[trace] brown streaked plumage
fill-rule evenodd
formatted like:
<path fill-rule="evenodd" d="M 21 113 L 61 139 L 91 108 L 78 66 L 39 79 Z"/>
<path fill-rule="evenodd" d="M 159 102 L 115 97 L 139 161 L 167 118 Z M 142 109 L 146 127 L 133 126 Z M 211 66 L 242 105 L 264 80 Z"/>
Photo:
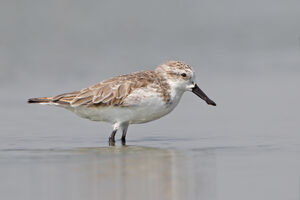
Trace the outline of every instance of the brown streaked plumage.
<path fill-rule="evenodd" d="M 78 91 L 67 93 L 62 94 L 52 97 L 47 97 L 35 98 L 29 99 L 29 103 L 53 103 L 63 105 L 69 105 L 73 107 L 85 105 L 90 106 L 130 106 L 124 102 L 125 98 L 129 95 L 136 89 L 145 87 L 151 85 L 161 96 L 167 103 L 170 99 L 169 93 L 167 91 L 169 90 L 169 86 L 165 79 L 157 74 L 157 72 L 153 71 L 144 71 L 142 72 L 138 72 L 126 75 L 122 75 L 96 84 Z"/>
<path fill-rule="evenodd" d="M 166 65 L 170 67 L 176 68 L 182 70 L 192 70 L 192 68 L 187 64 L 183 62 L 179 61 L 169 61 L 163 64 Z"/>
<path fill-rule="evenodd" d="M 194 73 L 191 67 L 184 62 L 176 61 L 169 61 L 159 66 L 154 70 L 138 72 L 120 76 L 107 80 L 101 82 L 81 90 L 62 94 L 52 97 L 30 98 L 27 103 L 37 103 L 55 105 L 63 107 L 75 113 L 81 117 L 96 121 L 105 121 L 113 124 L 113 131 L 109 139 L 110 143 L 114 143 L 114 138 L 116 133 L 119 128 L 123 130 L 122 139 L 124 143 L 129 124 L 136 124 L 148 122 L 159 118 L 167 114 L 173 110 L 179 102 L 184 91 L 191 91 L 204 100 L 207 104 L 215 106 L 216 104 L 194 83 Z"/>

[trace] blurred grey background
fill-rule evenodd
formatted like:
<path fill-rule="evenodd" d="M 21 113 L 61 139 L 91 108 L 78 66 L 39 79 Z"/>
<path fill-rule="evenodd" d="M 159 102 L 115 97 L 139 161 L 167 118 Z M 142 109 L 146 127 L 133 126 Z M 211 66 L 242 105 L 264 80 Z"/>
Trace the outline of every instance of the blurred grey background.
<path fill-rule="evenodd" d="M 229 0 L 223 1 L 93 1 L 8 1 L 2 0 L 1 5 L 1 53 L 1 80 L 5 85 L 11 82 L 26 81 L 32 77 L 38 80 L 45 80 L 47 85 L 49 81 L 70 82 L 78 83 L 75 79 L 97 81 L 110 76 L 153 67 L 167 60 L 178 59 L 192 64 L 198 73 L 204 72 L 233 74 L 238 72 L 245 76 L 251 73 L 267 75 L 276 72 L 299 72 L 299 43 L 300 31 L 299 20 L 300 16 L 299 12 L 300 2 L 291 0 L 285 1 L 268 0 L 240 1 Z"/>
<path fill-rule="evenodd" d="M 67 111 L 49 106 L 27 105 L 26 100 L 31 97 L 50 96 L 80 89 L 110 77 L 131 72 L 151 69 L 168 60 L 182 60 L 191 65 L 196 72 L 198 85 L 219 105 L 215 108 L 209 106 L 192 94 L 186 94 L 176 109 L 169 115 L 155 122 L 129 127 L 128 141 L 130 145 L 134 145 L 180 149 L 187 152 L 187 157 L 198 165 L 208 162 L 200 156 L 193 157 L 190 151 L 209 148 L 209 166 L 211 176 L 205 178 L 205 182 L 210 183 L 210 200 L 221 196 L 225 199 L 258 199 L 256 194 L 265 199 L 297 199 L 299 188 L 299 138 L 300 108 L 299 103 L 300 67 L 300 1 L 259 0 L 245 1 L 228 0 L 224 1 L 208 0 L 168 1 L 97 1 L 93 0 L 81 1 L 73 0 L 33 1 L 1 0 L 0 5 L 0 119 L 1 155 L 9 160 L 2 161 L 2 180 L 9 179 L 9 174 L 27 174 L 26 169 L 19 169 L 18 159 L 6 151 L 24 150 L 16 154 L 27 157 L 31 162 L 31 154 L 27 152 L 33 149 L 52 149 L 99 146 L 107 146 L 106 142 L 111 130 L 111 126 L 81 119 Z M 7 192 L 12 188 L 22 189 L 23 184 L 28 185 L 27 176 L 10 179 L 19 185 L 10 187 L 4 182 L 0 183 L 6 189 L 5 200 L 18 194 Z M 202 170 L 188 172 L 195 177 L 197 186 L 206 170 Z M 191 191 L 193 197 L 207 197 L 205 193 Z M 243 148 L 251 148 L 251 157 L 245 157 Z M 230 152 L 224 153 L 222 148 L 230 148 Z M 61 181 L 53 179 L 53 187 Z M 277 149 L 282 153 L 274 152 L 269 149 Z M 171 176 L 171 180 L 181 180 L 176 177 Z M 52 171 L 52 177 L 56 177 L 56 171 Z M 33 199 L 31 195 L 27 195 L 28 199 Z"/>

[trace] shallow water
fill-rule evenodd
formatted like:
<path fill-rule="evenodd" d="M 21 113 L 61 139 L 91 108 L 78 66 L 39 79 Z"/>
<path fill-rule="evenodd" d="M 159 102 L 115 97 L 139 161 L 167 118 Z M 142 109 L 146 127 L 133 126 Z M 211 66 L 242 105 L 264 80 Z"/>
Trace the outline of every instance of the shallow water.
<path fill-rule="evenodd" d="M 162 148 L 139 146 L 118 146 L 116 147 L 84 147 L 69 149 L 11 149 L 1 150 L 1 168 L 0 172 L 1 178 L 1 195 L 7 199 L 115 199 L 251 199 L 279 199 L 289 197 L 286 199 L 296 199 L 298 195 L 298 185 L 299 177 L 295 176 L 299 169 L 299 152 L 281 150 L 268 146 L 203 148 L 188 150 L 178 150 L 171 148 Z"/>
<path fill-rule="evenodd" d="M 9 143 L 0 150 L 0 193 L 2 198 L 7 199 L 297 199 L 299 195 L 299 172 L 300 166 L 298 141 L 279 142 L 275 139 L 254 137 L 220 136 L 209 136 L 196 138 L 176 137 L 137 137 L 137 139 L 129 139 L 126 146 L 122 146 L 118 140 L 116 146 L 108 146 L 105 137 L 96 139 L 87 135 L 85 139 L 75 134 L 73 138 L 62 136 L 32 136 L 2 140 Z M 14 147 L 9 147 L 14 142 Z"/>

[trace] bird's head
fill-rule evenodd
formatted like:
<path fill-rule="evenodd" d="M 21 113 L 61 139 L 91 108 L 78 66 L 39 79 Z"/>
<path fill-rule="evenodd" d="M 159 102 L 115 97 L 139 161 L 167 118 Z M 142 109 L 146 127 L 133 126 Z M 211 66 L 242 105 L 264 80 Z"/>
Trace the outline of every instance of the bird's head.
<path fill-rule="evenodd" d="M 163 75 L 170 85 L 172 87 L 183 92 L 187 91 L 191 91 L 205 101 L 206 101 L 207 104 L 211 105 L 216 106 L 216 103 L 210 99 L 208 97 L 198 86 L 195 82 L 195 74 L 192 68 L 187 64 L 183 62 L 179 61 L 168 61 L 157 67 L 155 71 Z"/>

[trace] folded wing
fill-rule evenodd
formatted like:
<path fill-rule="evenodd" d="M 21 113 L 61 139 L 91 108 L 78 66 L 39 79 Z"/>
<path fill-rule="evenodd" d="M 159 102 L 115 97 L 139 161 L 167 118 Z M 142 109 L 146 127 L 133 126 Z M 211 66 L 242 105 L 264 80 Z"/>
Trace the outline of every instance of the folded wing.
<path fill-rule="evenodd" d="M 133 74 L 120 76 L 109 80 L 105 81 L 99 83 L 84 89 L 70 93 L 67 93 L 52 97 L 51 102 L 62 105 L 69 105 L 75 107 L 83 105 L 92 106 L 127 106 L 124 103 L 125 98 L 132 93 L 135 89 L 145 87 L 150 83 L 155 82 L 153 71 L 144 71 L 146 72 L 141 72 Z"/>

